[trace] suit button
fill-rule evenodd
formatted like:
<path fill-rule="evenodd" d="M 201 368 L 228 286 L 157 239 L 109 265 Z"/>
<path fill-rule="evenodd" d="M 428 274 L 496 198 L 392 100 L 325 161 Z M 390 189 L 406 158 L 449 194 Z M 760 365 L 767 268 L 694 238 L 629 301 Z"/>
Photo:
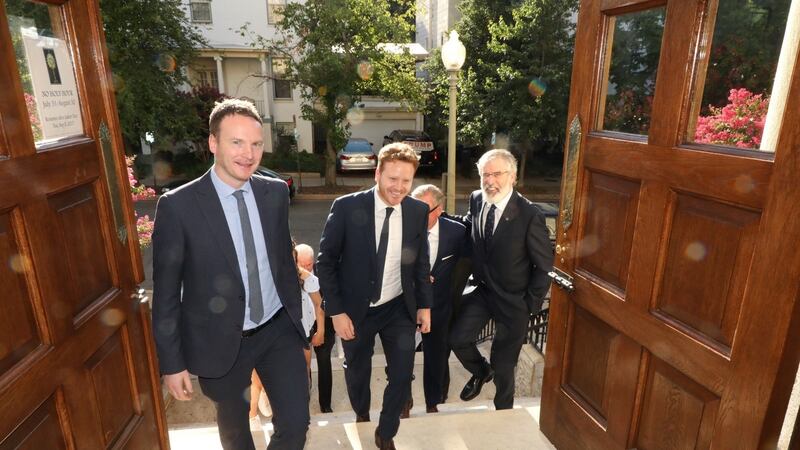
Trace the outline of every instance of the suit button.
<path fill-rule="evenodd" d="M 238 298 L 240 302 L 244 302 L 245 298 L 244 296 L 239 296 L 239 298 Z"/>

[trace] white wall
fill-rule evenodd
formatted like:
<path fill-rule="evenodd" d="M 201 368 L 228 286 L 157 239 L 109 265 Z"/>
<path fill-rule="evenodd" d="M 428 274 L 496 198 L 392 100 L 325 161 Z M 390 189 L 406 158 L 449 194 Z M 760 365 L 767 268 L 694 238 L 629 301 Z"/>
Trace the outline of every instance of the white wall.
<path fill-rule="evenodd" d="M 215 48 L 224 47 L 229 48 L 242 47 L 249 47 L 250 40 L 238 34 L 239 28 L 249 21 L 248 29 L 266 38 L 277 37 L 277 30 L 274 25 L 267 25 L 267 0 L 212 0 L 210 3 L 212 24 L 204 24 L 200 23 L 194 24 L 201 32 L 208 42 L 210 47 Z M 189 5 L 191 0 L 182 0 L 187 17 L 191 18 Z"/>
<path fill-rule="evenodd" d="M 416 121 L 413 113 L 407 113 L 405 118 L 399 117 L 377 118 L 379 117 L 366 118 L 362 123 L 351 125 L 351 137 L 358 138 L 364 138 L 373 144 L 373 149 L 377 152 L 383 146 L 383 137 L 396 129 L 415 129 Z"/>

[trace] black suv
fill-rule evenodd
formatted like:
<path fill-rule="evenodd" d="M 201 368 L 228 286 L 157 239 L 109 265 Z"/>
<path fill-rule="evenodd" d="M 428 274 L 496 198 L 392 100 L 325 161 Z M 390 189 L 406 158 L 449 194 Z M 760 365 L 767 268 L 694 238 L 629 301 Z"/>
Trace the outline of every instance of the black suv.
<path fill-rule="evenodd" d="M 416 130 L 394 130 L 388 136 L 384 136 L 383 146 L 395 142 L 402 142 L 412 147 L 420 158 L 420 167 L 430 168 L 435 171 L 441 171 L 443 166 L 442 161 L 442 154 L 435 146 L 431 138 L 425 132 Z"/>

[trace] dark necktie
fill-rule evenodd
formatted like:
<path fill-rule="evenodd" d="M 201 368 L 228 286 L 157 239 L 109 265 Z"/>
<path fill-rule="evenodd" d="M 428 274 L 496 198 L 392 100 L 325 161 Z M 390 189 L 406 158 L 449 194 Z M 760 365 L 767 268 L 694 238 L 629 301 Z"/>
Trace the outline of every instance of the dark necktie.
<path fill-rule="evenodd" d="M 246 259 L 247 278 L 249 293 L 250 320 L 258 325 L 261 321 L 264 314 L 257 256 L 255 248 L 254 239 L 248 212 L 243 196 L 243 190 L 237 190 L 233 194 L 237 201 L 238 210 L 240 218 Z"/>
<path fill-rule="evenodd" d="M 375 303 L 380 299 L 382 288 L 383 275 L 387 253 L 389 233 L 389 219 L 394 210 L 392 207 L 387 207 L 381 231 L 379 243 L 376 258 L 377 265 L 376 282 L 376 288 L 370 303 Z"/>
<path fill-rule="evenodd" d="M 490 247 L 491 242 L 493 235 L 495 220 L 495 215 L 496 207 L 493 203 L 490 208 L 487 214 L 485 222 L 484 233 L 484 242 L 487 252 Z"/>

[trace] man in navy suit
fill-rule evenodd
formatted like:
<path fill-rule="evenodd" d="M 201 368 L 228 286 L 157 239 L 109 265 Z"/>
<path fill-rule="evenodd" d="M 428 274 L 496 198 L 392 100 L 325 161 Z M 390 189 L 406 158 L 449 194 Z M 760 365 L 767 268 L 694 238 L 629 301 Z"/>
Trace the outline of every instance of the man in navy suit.
<path fill-rule="evenodd" d="M 445 380 L 448 373 L 448 359 L 450 351 L 448 340 L 449 324 L 453 310 L 452 299 L 452 291 L 454 287 L 453 272 L 459 258 L 463 253 L 467 240 L 466 227 L 460 223 L 441 216 L 443 207 L 444 195 L 438 187 L 429 184 L 418 186 L 410 195 L 428 205 L 428 238 L 431 267 L 431 278 L 433 289 L 433 306 L 431 310 L 431 332 L 422 336 L 424 357 L 423 376 L 423 385 L 427 412 L 432 413 L 438 412 L 438 404 L 444 402 L 446 385 Z"/>
<path fill-rule="evenodd" d="M 268 449 L 303 449 L 309 421 L 307 373 L 303 349 L 307 342 L 301 322 L 301 301 L 297 271 L 293 259 L 288 223 L 289 191 L 284 182 L 253 175 L 260 162 L 263 150 L 261 120 L 253 104 L 242 100 L 226 99 L 212 110 L 209 121 L 209 148 L 215 157 L 213 167 L 203 176 L 161 197 L 157 205 L 153 243 L 154 276 L 153 325 L 160 369 L 167 389 L 177 400 L 189 400 L 193 391 L 189 373 L 197 375 L 202 392 L 214 402 L 222 447 L 226 449 L 255 449 L 248 418 L 250 374 L 255 369 L 267 391 L 274 413 L 272 423 L 276 427 Z"/>
<path fill-rule="evenodd" d="M 513 187 L 516 181 L 517 161 L 508 150 L 494 149 L 483 154 L 477 164 L 481 179 L 481 190 L 474 191 L 470 198 L 470 210 L 463 220 L 470 229 L 473 273 L 476 289 L 463 297 L 461 306 L 450 332 L 450 347 L 472 376 L 459 395 L 465 401 L 475 398 L 480 392 L 483 385 L 494 378 L 496 389 L 494 403 L 497 410 L 513 408 L 514 388 L 514 372 L 521 348 L 525 340 L 530 315 L 539 311 L 550 284 L 548 272 L 552 270 L 553 254 L 544 216 L 538 207 L 517 193 Z M 492 317 L 496 325 L 489 362 L 480 354 L 475 343 L 478 334 Z"/>
<path fill-rule="evenodd" d="M 375 444 L 382 449 L 394 449 L 393 439 L 399 427 L 401 409 L 407 401 L 414 361 L 414 338 L 416 326 L 423 333 L 430 331 L 430 310 L 432 302 L 427 234 L 428 206 L 408 196 L 419 159 L 410 145 L 393 143 L 382 148 L 378 157 L 374 188 L 341 197 L 334 201 L 324 228 L 316 267 L 326 305 L 326 314 L 331 317 L 336 332 L 342 339 L 346 362 L 345 377 L 350 402 L 359 422 L 369 421 L 371 362 L 376 334 L 380 336 L 387 362 L 388 384 L 385 390 L 379 424 L 375 431 Z"/>

